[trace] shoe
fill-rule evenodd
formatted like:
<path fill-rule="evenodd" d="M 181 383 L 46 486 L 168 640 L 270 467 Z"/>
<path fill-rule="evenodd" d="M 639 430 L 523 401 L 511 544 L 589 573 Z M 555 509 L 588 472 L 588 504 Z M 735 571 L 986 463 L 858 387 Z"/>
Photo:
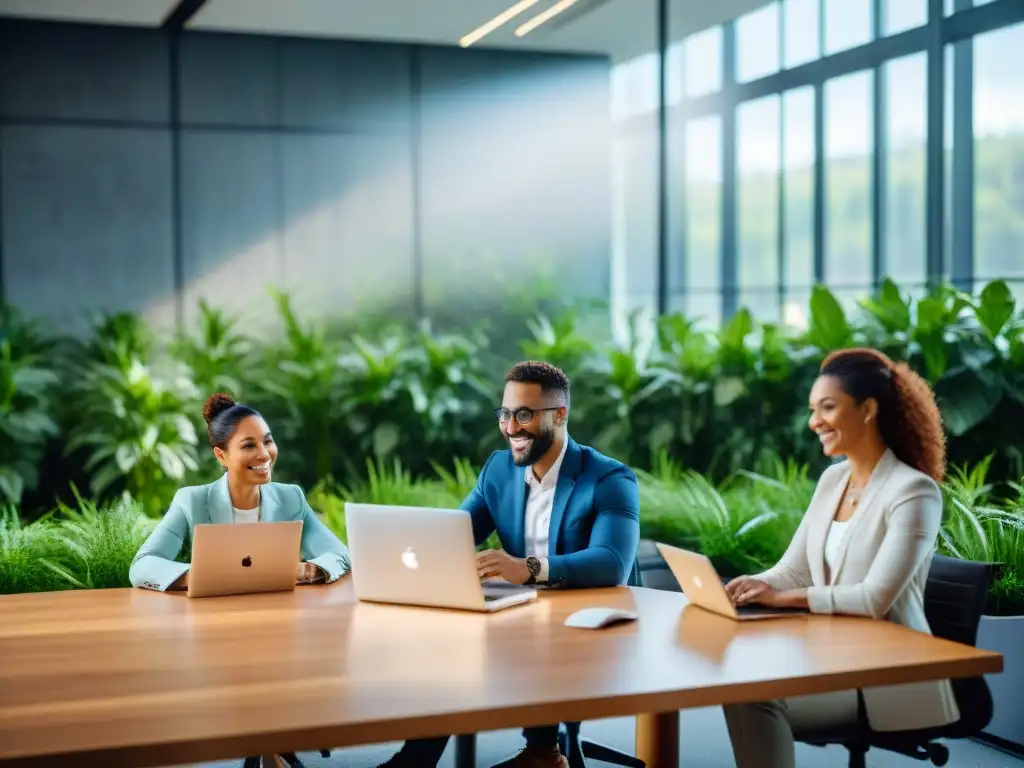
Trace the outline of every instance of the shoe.
<path fill-rule="evenodd" d="M 546 747 L 528 747 L 520 751 L 518 755 L 495 766 L 492 768 L 570 768 L 567 758 L 562 755 L 558 746 Z"/>

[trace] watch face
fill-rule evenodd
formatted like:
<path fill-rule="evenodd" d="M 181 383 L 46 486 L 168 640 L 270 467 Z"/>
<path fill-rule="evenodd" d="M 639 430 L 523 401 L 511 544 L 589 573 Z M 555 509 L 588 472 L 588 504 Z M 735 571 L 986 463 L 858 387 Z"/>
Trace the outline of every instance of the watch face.
<path fill-rule="evenodd" d="M 538 558 L 531 557 L 527 559 L 527 564 L 531 574 L 536 575 L 540 572 L 540 568 L 541 564 Z"/>

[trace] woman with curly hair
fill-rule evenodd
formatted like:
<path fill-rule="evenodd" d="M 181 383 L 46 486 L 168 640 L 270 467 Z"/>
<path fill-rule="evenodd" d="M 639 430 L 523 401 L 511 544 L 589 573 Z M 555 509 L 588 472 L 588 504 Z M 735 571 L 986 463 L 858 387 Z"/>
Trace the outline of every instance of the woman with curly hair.
<path fill-rule="evenodd" d="M 837 351 L 824 360 L 809 397 L 809 424 L 827 457 L 845 457 L 822 473 L 809 506 L 786 552 L 777 564 L 763 573 L 736 578 L 725 587 L 735 603 L 806 609 L 817 614 L 844 614 L 897 622 L 920 632 L 931 633 L 924 609 L 925 585 L 941 522 L 943 501 L 939 485 L 945 474 L 945 442 L 940 413 L 929 385 L 904 363 L 895 363 L 878 350 L 860 348 Z M 858 692 L 844 691 L 761 703 L 726 705 L 724 710 L 738 768 L 794 768 L 796 736 L 803 732 L 855 723 L 858 717 Z M 861 694 L 869 725 L 880 732 L 943 726 L 960 718 L 949 680 L 867 688 Z"/>

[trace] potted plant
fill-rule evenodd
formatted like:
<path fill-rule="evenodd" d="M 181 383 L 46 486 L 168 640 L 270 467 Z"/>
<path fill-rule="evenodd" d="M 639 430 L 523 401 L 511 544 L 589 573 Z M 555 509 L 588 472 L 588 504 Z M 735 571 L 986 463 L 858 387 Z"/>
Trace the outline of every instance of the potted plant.
<path fill-rule="evenodd" d="M 977 647 L 1001 653 L 1004 659 L 1003 673 L 986 676 L 994 702 L 994 715 L 984 734 L 1016 752 L 1024 752 L 1024 487 L 1016 483 L 1009 486 L 1016 495 L 993 500 L 991 485 L 984 481 L 989 463 L 986 459 L 969 472 L 955 471 L 945 486 L 946 502 L 946 518 L 941 532 L 940 547 L 944 554 L 976 561 L 998 563 L 999 567 L 979 629 Z"/>

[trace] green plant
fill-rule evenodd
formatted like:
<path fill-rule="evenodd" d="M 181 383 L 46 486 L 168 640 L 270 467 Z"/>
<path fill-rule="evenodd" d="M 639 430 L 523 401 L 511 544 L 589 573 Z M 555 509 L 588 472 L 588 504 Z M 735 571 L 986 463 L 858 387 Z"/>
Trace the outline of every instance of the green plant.
<path fill-rule="evenodd" d="M 725 575 L 756 572 L 774 564 L 783 553 L 809 503 L 814 483 L 808 479 L 806 468 L 780 460 L 765 463 L 764 474 L 749 472 L 738 473 L 717 488 L 706 476 L 681 469 L 662 453 L 653 472 L 639 472 L 641 507 L 641 532 L 644 537 L 692 548 L 707 555 Z"/>
<path fill-rule="evenodd" d="M 91 472 L 91 492 L 102 499 L 125 490 L 153 516 L 161 515 L 173 492 L 184 483 L 188 472 L 198 470 L 196 429 L 190 415 L 198 406 L 198 393 L 188 376 L 159 378 L 136 358 L 124 369 L 95 361 L 84 367 L 72 394 L 78 419 L 69 431 L 66 453 L 82 452 L 85 469 Z"/>
<path fill-rule="evenodd" d="M 64 550 L 59 565 L 54 568 L 72 587 L 86 589 L 130 587 L 129 569 L 135 555 L 155 526 L 155 522 L 147 517 L 141 505 L 127 498 L 118 500 L 106 508 L 101 508 L 95 503 L 78 496 L 76 507 L 60 504 L 55 515 L 55 537 Z"/>
<path fill-rule="evenodd" d="M 389 466 L 379 459 L 375 462 L 368 462 L 366 479 L 350 487 L 343 486 L 330 478 L 320 481 L 309 494 L 310 506 L 321 515 L 326 525 L 345 542 L 347 535 L 344 510 L 346 502 L 452 509 L 457 508 L 476 484 L 476 473 L 468 462 L 457 460 L 452 471 L 435 466 L 436 477 L 427 479 L 415 479 L 396 460 Z M 500 547 L 495 534 L 480 547 Z"/>
<path fill-rule="evenodd" d="M 0 341 L 0 469 L 0 502 L 19 504 L 26 489 L 35 489 L 39 482 L 39 466 L 50 440 L 59 434 L 59 428 L 51 415 L 55 407 L 58 379 L 56 372 L 39 356 L 24 352 L 18 356 L 16 343 L 8 336 Z"/>
<path fill-rule="evenodd" d="M 199 303 L 199 317 L 197 333 L 193 335 L 181 334 L 170 349 L 174 357 L 189 367 L 193 381 L 200 392 L 208 394 L 219 391 L 229 393 L 237 400 L 244 400 L 248 394 L 248 377 L 257 374 L 252 358 L 255 349 L 252 340 L 236 331 L 237 319 L 201 299 Z"/>
<path fill-rule="evenodd" d="M 945 517 L 940 533 L 939 552 L 958 558 L 1000 564 L 1000 573 L 992 587 L 988 612 L 997 615 L 1024 615 L 1024 487 L 1016 483 L 1007 485 L 1018 497 L 993 500 L 995 486 L 986 480 L 992 457 L 987 457 L 973 468 L 955 467 L 943 487 L 945 506 Z"/>
<path fill-rule="evenodd" d="M 52 563 L 59 560 L 62 552 L 54 523 L 46 518 L 27 525 L 21 522 L 16 508 L 6 507 L 0 513 L 0 594 L 13 594 L 29 592 L 52 591 L 67 588 L 68 584 L 62 577 L 61 572 L 53 567 Z"/>
<path fill-rule="evenodd" d="M 309 488 L 321 478 L 333 475 L 341 468 L 339 457 L 345 455 L 344 447 L 353 443 L 350 428 L 343 422 L 341 352 L 340 344 L 329 338 L 323 324 L 303 323 L 295 312 L 287 294 L 273 293 L 284 330 L 283 338 L 271 341 L 262 348 L 260 356 L 261 376 L 253 381 L 253 397 L 282 447 L 278 464 L 284 476 Z"/>

